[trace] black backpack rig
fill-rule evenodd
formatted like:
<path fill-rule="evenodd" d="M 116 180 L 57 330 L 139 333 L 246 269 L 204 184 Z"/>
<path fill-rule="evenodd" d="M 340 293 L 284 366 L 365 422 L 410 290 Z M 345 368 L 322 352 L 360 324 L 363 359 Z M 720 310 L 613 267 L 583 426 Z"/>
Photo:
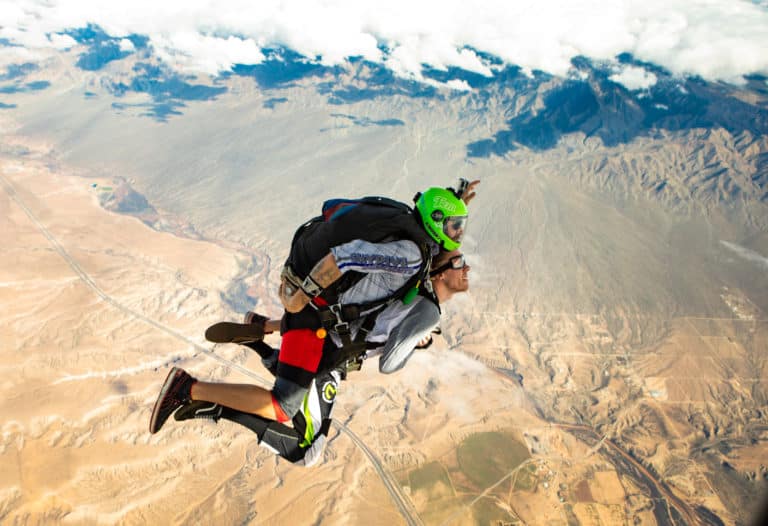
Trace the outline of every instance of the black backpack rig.
<path fill-rule="evenodd" d="M 370 196 L 357 199 L 331 199 L 323 203 L 322 214 L 301 225 L 294 234 L 289 255 L 284 266 L 283 273 L 289 280 L 301 283 L 318 261 L 328 254 L 331 248 L 357 239 L 377 243 L 406 239 L 413 241 L 420 249 L 422 262 L 418 271 L 399 289 L 385 298 L 371 302 L 341 305 L 339 301 L 341 294 L 348 290 L 363 278 L 364 274 L 352 271 L 346 272 L 340 279 L 324 290 L 310 305 L 316 313 L 322 327 L 328 332 L 335 332 L 341 340 L 342 348 L 320 367 L 327 370 L 340 367 L 343 371 L 354 371 L 360 368 L 363 355 L 369 347 L 365 340 L 366 336 L 374 326 L 377 316 L 389 305 L 395 301 L 409 303 L 418 295 L 423 295 L 437 304 L 429 279 L 430 264 L 436 244 L 423 228 L 419 217 L 413 208 L 403 203 L 384 197 Z M 364 320 L 355 338 L 351 336 L 350 323 L 360 319 Z"/>

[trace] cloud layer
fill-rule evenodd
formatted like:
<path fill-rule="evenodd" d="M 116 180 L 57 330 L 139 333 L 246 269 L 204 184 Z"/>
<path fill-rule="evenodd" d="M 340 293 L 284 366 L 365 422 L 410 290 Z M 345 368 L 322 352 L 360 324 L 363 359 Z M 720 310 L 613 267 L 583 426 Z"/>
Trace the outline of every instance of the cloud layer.
<path fill-rule="evenodd" d="M 489 54 L 529 70 L 541 70 L 558 75 L 567 75 L 572 57 L 581 55 L 611 62 L 620 53 L 631 53 L 635 58 L 663 66 L 677 75 L 699 75 L 710 80 L 740 82 L 743 74 L 768 72 L 768 9 L 763 1 L 737 0 L 490 0 L 468 3 L 462 0 L 393 0 L 369 2 L 350 0 L 263 0 L 256 2 L 249 0 L 134 0 L 120 4 L 94 0 L 0 0 L 0 39 L 27 49 L 47 47 L 63 49 L 74 43 L 63 31 L 95 23 L 115 38 L 136 34 L 147 36 L 157 55 L 176 68 L 213 74 L 230 69 L 232 64 L 256 64 L 264 60 L 263 49 L 282 45 L 327 65 L 341 64 L 347 57 L 357 56 L 386 65 L 398 75 L 420 80 L 424 63 L 441 70 L 452 65 L 490 77 L 499 66 L 486 59 Z M 640 88 L 653 83 L 653 76 L 636 69 L 616 72 L 615 79 Z"/>

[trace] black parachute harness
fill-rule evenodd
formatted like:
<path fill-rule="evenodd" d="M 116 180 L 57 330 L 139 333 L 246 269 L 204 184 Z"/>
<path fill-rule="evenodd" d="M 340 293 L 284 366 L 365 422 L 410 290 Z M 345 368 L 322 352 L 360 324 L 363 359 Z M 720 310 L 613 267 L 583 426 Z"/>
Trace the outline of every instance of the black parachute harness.
<path fill-rule="evenodd" d="M 381 345 L 366 343 L 366 337 L 373 328 L 378 315 L 390 304 L 400 300 L 407 304 L 420 294 L 440 307 L 432 289 L 429 275 L 434 242 L 427 232 L 416 209 L 402 203 L 384 197 L 371 196 L 358 199 L 332 199 L 324 203 L 322 214 L 301 225 L 294 235 L 291 245 L 291 251 L 283 269 L 281 280 L 289 296 L 301 288 L 310 297 L 318 297 L 328 304 L 319 305 L 314 300 L 309 303 L 316 311 L 322 328 L 328 333 L 336 333 L 341 341 L 341 348 L 320 367 L 324 370 L 338 369 L 344 373 L 360 369 L 365 352 Z M 294 265 L 294 248 L 299 240 L 317 235 L 330 247 L 354 239 L 362 239 L 372 242 L 381 242 L 397 239 L 409 239 L 419 246 L 422 262 L 420 269 L 399 289 L 384 299 L 366 303 L 343 305 L 338 301 L 342 293 L 350 288 L 363 277 L 358 273 L 350 272 L 324 291 L 308 276 L 307 261 L 301 261 L 297 269 Z M 348 223 L 339 230 L 339 235 L 329 235 L 327 231 L 322 232 L 323 224 L 333 223 L 341 220 Z M 449 188 L 460 198 L 469 183 L 461 178 L 458 191 Z M 368 210 L 373 216 L 369 221 L 366 216 L 350 219 L 358 210 Z M 350 325 L 364 318 L 357 333 L 353 338 Z M 392 215 L 379 212 L 391 209 Z M 321 252 L 316 250 L 314 256 L 318 257 Z M 420 198 L 418 193 L 414 198 L 414 202 Z M 413 217 L 415 222 L 404 218 Z M 358 204 L 368 208 L 358 208 Z"/>
<path fill-rule="evenodd" d="M 337 334 L 341 341 L 341 346 L 328 368 L 330 370 L 335 368 L 341 370 L 344 378 L 348 372 L 360 370 L 366 351 L 380 346 L 380 344 L 366 341 L 367 336 L 373 328 L 379 314 L 388 306 L 396 301 L 402 301 L 409 304 L 417 295 L 422 295 L 428 298 L 437 305 L 437 300 L 432 290 L 429 278 L 431 259 L 431 250 L 429 244 L 420 244 L 422 263 L 419 271 L 401 287 L 391 295 L 383 299 L 365 303 L 344 305 L 337 303 L 329 305 L 319 306 L 313 302 L 309 303 L 317 312 L 322 326 L 328 333 L 333 332 Z M 365 318 L 353 339 L 350 328 L 350 324 L 361 318 Z"/>

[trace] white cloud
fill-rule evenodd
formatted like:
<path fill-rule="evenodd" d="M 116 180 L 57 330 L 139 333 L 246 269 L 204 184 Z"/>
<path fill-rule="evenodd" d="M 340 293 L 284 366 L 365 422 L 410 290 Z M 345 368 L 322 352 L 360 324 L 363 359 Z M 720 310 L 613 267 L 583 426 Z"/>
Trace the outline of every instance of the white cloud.
<path fill-rule="evenodd" d="M 446 83 L 446 86 L 454 90 L 461 91 L 471 91 L 471 87 L 467 81 L 463 80 L 451 80 Z"/>
<path fill-rule="evenodd" d="M 131 52 L 135 51 L 135 47 L 132 41 L 128 39 L 122 39 L 119 43 L 119 47 L 121 51 L 127 52 Z"/>
<path fill-rule="evenodd" d="M 435 87 L 439 89 L 447 89 L 457 91 L 471 91 L 472 89 L 468 82 L 464 80 L 456 80 L 456 79 L 445 82 L 440 82 L 430 78 L 423 78 L 418 79 L 428 85 Z"/>
<path fill-rule="evenodd" d="M 77 45 L 77 43 L 75 39 L 68 35 L 56 33 L 52 33 L 47 36 L 53 48 L 62 50 L 69 49 Z"/>
<path fill-rule="evenodd" d="M 264 47 L 282 45 L 329 65 L 342 63 L 350 55 L 384 63 L 399 75 L 420 79 L 423 63 L 439 69 L 455 66 L 489 76 L 493 68 L 472 50 L 487 52 L 528 71 L 539 69 L 558 75 L 567 75 L 572 57 L 582 55 L 601 60 L 613 60 L 618 53 L 629 52 L 641 60 L 658 64 L 677 74 L 691 74 L 738 83 L 743 73 L 768 73 L 768 10 L 764 2 L 745 0 L 495 0 L 468 2 L 460 0 L 396 0 L 365 2 L 354 0 L 262 0 L 256 3 L 251 0 L 134 0 L 120 3 L 91 0 L 0 0 L 0 37 L 30 48 L 63 46 L 64 41 L 47 35 L 92 23 L 103 27 L 111 36 L 124 37 L 132 33 L 146 35 L 162 57 L 178 67 L 208 72 L 226 70 L 234 63 L 259 63 Z M 626 69 L 616 77 L 628 85 L 648 85 L 653 75 Z M 392 51 L 388 55 L 381 52 L 381 46 Z"/>
<path fill-rule="evenodd" d="M 214 75 L 219 72 L 230 68 L 232 64 L 255 64 L 263 61 L 264 55 L 252 39 L 244 39 L 232 36 L 222 38 L 191 32 L 176 32 L 168 37 L 160 36 L 153 39 L 153 43 L 159 56 L 168 63 L 181 69 L 201 72 Z"/>
<path fill-rule="evenodd" d="M 648 89 L 656 83 L 657 79 L 656 75 L 642 68 L 634 66 L 628 66 L 623 68 L 618 72 L 608 78 L 614 82 L 624 85 L 628 90 L 637 90 Z"/>

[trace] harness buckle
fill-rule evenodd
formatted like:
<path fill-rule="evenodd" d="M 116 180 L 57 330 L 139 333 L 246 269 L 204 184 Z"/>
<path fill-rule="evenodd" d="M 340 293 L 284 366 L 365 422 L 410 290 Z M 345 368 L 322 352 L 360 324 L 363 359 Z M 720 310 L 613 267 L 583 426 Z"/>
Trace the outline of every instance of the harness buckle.
<path fill-rule="evenodd" d="M 329 310 L 336 318 L 337 323 L 334 326 L 334 330 L 340 335 L 344 333 L 349 335 L 349 324 L 345 322 L 342 316 L 342 308 L 341 304 L 337 303 L 338 304 L 329 305 Z"/>

